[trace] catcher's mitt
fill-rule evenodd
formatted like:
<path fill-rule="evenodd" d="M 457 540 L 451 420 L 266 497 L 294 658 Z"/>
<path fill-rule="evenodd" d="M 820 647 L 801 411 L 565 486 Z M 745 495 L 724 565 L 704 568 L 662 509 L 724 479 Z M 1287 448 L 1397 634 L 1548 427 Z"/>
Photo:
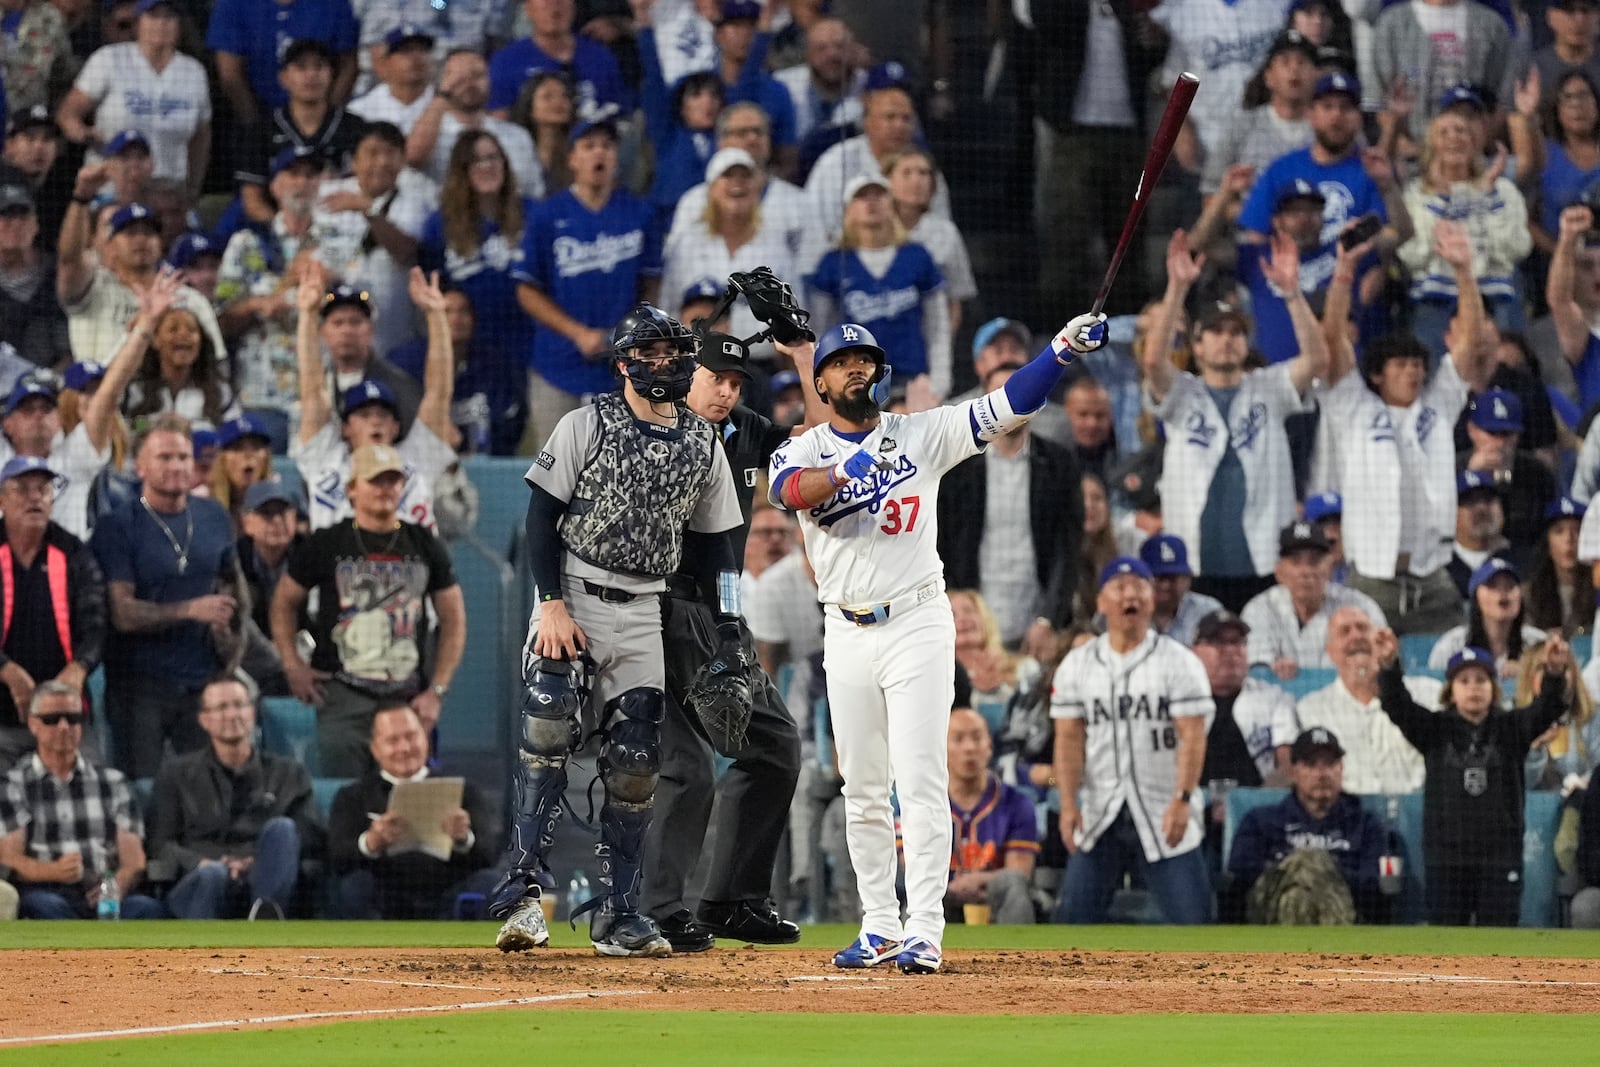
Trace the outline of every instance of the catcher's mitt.
<path fill-rule="evenodd" d="M 725 643 L 696 674 L 687 691 L 687 702 L 700 719 L 714 748 L 723 755 L 733 755 L 744 749 L 752 708 L 752 687 L 749 676 L 752 666 L 740 645 Z"/>
<path fill-rule="evenodd" d="M 754 317 L 768 326 L 774 339 L 783 344 L 794 344 L 802 340 L 815 341 L 815 334 L 809 327 L 809 311 L 800 307 L 790 286 L 775 275 L 770 268 L 764 266 L 748 272 L 735 272 L 729 276 L 730 289 L 743 295 Z"/>

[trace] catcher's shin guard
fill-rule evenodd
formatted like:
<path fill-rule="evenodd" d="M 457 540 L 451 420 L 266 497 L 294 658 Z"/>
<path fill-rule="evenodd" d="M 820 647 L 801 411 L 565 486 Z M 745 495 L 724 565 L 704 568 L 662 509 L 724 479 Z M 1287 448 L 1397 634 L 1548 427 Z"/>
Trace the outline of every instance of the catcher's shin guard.
<path fill-rule="evenodd" d="M 514 798 L 512 824 L 505 855 L 505 874 L 491 896 L 488 912 L 497 919 L 509 914 L 536 881 L 551 886 L 545 861 L 560 819 L 567 779 L 566 760 L 581 739 L 581 707 L 586 695 L 577 665 L 536 657 L 530 662 L 523 706 L 519 765 L 513 782 Z"/>
<path fill-rule="evenodd" d="M 601 881 L 609 885 L 609 898 L 613 912 L 628 914 L 638 912 L 644 839 L 651 821 L 654 796 L 660 764 L 659 732 L 665 709 L 663 691 L 654 689 L 633 689 L 613 700 L 606 706 L 606 720 L 619 713 L 621 719 L 609 728 L 599 759 L 599 769 L 606 796 L 600 814 L 601 844 L 597 850 L 601 863 Z"/>

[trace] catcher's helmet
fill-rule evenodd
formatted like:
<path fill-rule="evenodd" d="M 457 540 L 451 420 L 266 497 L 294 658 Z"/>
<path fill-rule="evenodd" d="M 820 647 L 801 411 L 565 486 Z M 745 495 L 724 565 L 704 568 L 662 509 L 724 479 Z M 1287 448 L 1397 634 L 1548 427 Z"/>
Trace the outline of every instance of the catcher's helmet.
<path fill-rule="evenodd" d="M 873 380 L 874 384 L 883 377 L 886 364 L 886 355 L 871 332 L 863 326 L 852 323 L 843 323 L 830 328 L 817 343 L 814 354 L 814 374 L 819 374 L 823 365 L 828 358 L 845 351 L 858 349 L 866 351 L 874 357 L 878 365 L 878 371 Z"/>
<path fill-rule="evenodd" d="M 693 358 L 698 342 L 693 332 L 677 319 L 651 304 L 641 302 L 617 324 L 612 337 L 612 348 L 624 365 L 624 373 L 640 395 L 653 403 L 681 400 L 688 395 L 695 366 Z M 669 342 L 678 353 L 670 368 L 657 370 L 637 358 L 637 351 L 660 342 Z"/>

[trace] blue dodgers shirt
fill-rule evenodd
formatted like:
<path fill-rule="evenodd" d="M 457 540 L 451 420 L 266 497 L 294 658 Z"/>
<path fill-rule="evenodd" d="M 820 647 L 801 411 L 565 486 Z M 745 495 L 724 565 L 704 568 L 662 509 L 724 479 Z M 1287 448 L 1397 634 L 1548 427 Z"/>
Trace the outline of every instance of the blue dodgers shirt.
<path fill-rule="evenodd" d="M 917 242 L 902 244 L 881 279 L 872 275 L 853 250 L 836 249 L 824 255 L 806 282 L 813 291 L 834 300 L 841 320 L 867 326 L 884 350 L 895 374 L 905 379 L 929 372 L 928 358 L 922 323 L 922 301 L 925 296 L 942 288 L 945 280 L 926 248 Z"/>
<path fill-rule="evenodd" d="M 479 246 L 471 255 L 463 255 L 448 245 L 442 213 L 434 212 L 424 224 L 419 243 L 419 255 L 424 271 L 438 271 L 471 300 L 476 320 L 474 338 L 494 343 L 494 347 L 514 355 L 519 364 L 526 365 L 535 325 L 517 301 L 515 273 L 525 260 L 524 239 L 537 207 L 533 200 L 522 199 L 523 229 L 515 234 L 501 234 L 495 221 L 479 219 Z"/>
<path fill-rule="evenodd" d="M 607 47 L 579 34 L 571 63 L 561 62 L 542 50 L 529 37 L 515 41 L 496 52 L 489 62 L 490 90 L 486 108 L 493 111 L 511 108 L 515 104 L 523 86 L 534 72 L 541 70 L 564 70 L 573 76 L 577 91 L 577 113 L 581 116 L 593 115 L 598 106 L 611 104 L 623 115 L 633 111 L 631 96 L 623 81 L 617 61 Z"/>
<path fill-rule="evenodd" d="M 268 0 L 216 0 L 205 40 L 210 49 L 244 56 L 246 77 L 254 94 L 266 111 L 286 104 L 288 96 L 278 81 L 279 60 L 292 40 L 313 39 L 325 42 L 336 56 L 356 50 L 360 31 L 349 0 L 290 0 L 289 4 Z"/>
<path fill-rule="evenodd" d="M 568 189 L 541 203 L 527 228 L 522 266 L 513 270 L 515 280 L 537 286 L 575 320 L 608 332 L 637 303 L 642 278 L 661 274 L 661 236 L 653 208 L 645 201 L 617 189 L 600 212 L 592 212 Z M 533 339 L 531 366 L 552 385 L 575 395 L 609 392 L 616 381 L 608 360 L 588 361 L 568 338 L 551 329 L 538 328 Z"/>
<path fill-rule="evenodd" d="M 1358 156 L 1352 156 L 1333 164 L 1325 165 L 1314 162 L 1309 146 L 1286 154 L 1272 162 L 1256 180 L 1239 216 L 1239 229 L 1269 234 L 1276 193 L 1297 179 L 1303 179 L 1318 189 L 1325 199 L 1319 254 L 1332 251 L 1334 243 L 1346 222 L 1372 212 L 1387 223 L 1387 214 L 1379 188 L 1366 173 Z"/>

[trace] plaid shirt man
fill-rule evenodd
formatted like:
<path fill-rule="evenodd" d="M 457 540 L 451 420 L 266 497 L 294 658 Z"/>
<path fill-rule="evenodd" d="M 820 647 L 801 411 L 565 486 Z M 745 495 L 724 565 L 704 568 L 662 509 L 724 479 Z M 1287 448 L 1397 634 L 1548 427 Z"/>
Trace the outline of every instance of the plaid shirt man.
<path fill-rule="evenodd" d="M 18 763 L 0 784 L 0 837 L 25 828 L 29 857 L 42 862 L 51 862 L 74 850 L 83 854 L 85 879 L 117 867 L 117 834 L 123 830 L 143 837 L 142 821 L 126 777 L 112 768 L 97 768 L 79 754 L 72 778 L 61 782 L 48 771 L 37 753 Z"/>

